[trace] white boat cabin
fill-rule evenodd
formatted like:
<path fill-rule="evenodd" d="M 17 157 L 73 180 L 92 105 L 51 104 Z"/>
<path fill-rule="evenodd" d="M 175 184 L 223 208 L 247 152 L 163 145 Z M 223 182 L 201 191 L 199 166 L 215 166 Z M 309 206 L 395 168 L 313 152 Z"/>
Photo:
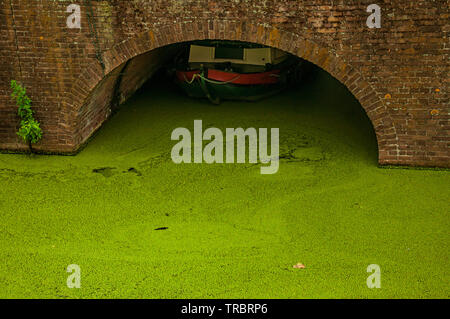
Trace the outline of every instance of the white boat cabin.
<path fill-rule="evenodd" d="M 210 66 L 215 64 L 230 63 L 244 69 L 255 72 L 260 71 L 268 64 L 275 65 L 285 60 L 289 55 L 283 51 L 269 47 L 256 48 L 224 47 L 196 45 L 190 45 L 189 58 L 189 65 L 194 68 L 201 66 L 199 65 Z"/>

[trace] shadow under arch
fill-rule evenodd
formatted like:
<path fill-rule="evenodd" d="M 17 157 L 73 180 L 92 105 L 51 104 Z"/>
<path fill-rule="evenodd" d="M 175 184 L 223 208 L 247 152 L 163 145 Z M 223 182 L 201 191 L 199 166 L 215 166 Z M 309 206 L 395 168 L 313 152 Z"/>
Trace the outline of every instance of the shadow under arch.
<path fill-rule="evenodd" d="M 81 130 L 80 111 L 91 92 L 93 92 L 103 79 L 135 57 L 156 49 L 177 43 L 208 39 L 221 40 L 231 40 L 256 43 L 276 48 L 287 52 L 313 63 L 329 73 L 340 82 L 346 86 L 359 102 L 365 111 L 373 126 L 376 135 L 378 147 L 378 162 L 381 164 L 385 162 L 384 157 L 388 156 L 393 147 L 398 156 L 398 136 L 394 125 L 386 106 L 374 88 L 366 81 L 361 73 L 327 47 L 320 46 L 296 33 L 261 24 L 227 20 L 200 20 L 168 25 L 156 26 L 116 45 L 102 54 L 104 68 L 98 60 L 93 60 L 81 73 L 74 83 L 65 101 L 71 123 L 75 123 L 74 138 Z M 74 143 L 77 150 L 99 127 L 108 116 L 105 116 L 104 120 L 97 125 L 88 127 L 87 137 L 81 139 Z M 230 30 L 234 30 L 231 36 L 225 36 Z M 176 35 L 168 38 L 167 34 Z"/>

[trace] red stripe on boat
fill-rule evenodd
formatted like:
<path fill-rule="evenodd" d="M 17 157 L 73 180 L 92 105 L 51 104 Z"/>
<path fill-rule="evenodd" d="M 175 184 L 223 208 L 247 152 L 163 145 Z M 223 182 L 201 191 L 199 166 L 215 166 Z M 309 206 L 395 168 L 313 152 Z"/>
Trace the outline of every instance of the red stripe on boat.
<path fill-rule="evenodd" d="M 187 80 L 188 81 L 192 81 L 194 74 L 199 74 L 200 72 L 199 70 L 196 70 L 192 71 L 178 71 L 177 70 L 176 75 L 178 79 L 179 80 L 183 82 Z"/>
<path fill-rule="evenodd" d="M 216 70 L 208 70 L 208 78 L 215 81 L 226 82 L 243 85 L 275 84 L 279 82 L 279 76 L 280 70 L 274 70 L 266 72 L 256 73 L 249 73 L 245 74 L 233 73 Z"/>
<path fill-rule="evenodd" d="M 243 74 L 226 72 L 217 70 L 208 70 L 208 74 L 207 78 L 215 81 L 233 83 L 233 84 L 248 85 L 274 84 L 279 82 L 279 78 L 280 70 L 274 70 L 266 72 L 254 73 Z M 201 70 L 196 70 L 192 71 L 177 71 L 176 73 L 177 79 L 183 82 L 186 81 L 192 81 L 194 74 L 199 74 Z"/>

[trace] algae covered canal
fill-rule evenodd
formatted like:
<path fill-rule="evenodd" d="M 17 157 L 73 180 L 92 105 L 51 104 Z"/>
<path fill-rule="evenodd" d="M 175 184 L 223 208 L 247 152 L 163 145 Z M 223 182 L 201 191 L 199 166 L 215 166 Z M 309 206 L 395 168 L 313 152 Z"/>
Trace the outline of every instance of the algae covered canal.
<path fill-rule="evenodd" d="M 147 84 L 114 115 L 77 156 L 57 156 L 0 154 L 0 298 L 377 298 L 449 298 L 449 214 L 450 182 L 448 170 L 385 169 L 377 167 L 377 146 L 373 129 L 360 105 L 344 87 L 325 73 L 321 73 L 300 86 L 259 102 L 226 101 L 215 107 L 206 101 L 187 98 L 171 85 L 157 80 Z M 172 130 L 177 127 L 192 128 L 196 119 L 202 119 L 204 127 L 276 127 L 280 129 L 280 165 L 277 174 L 261 175 L 258 164 L 174 164 L 170 155 L 174 142 L 170 139 Z M 81 289 L 67 288 L 67 267 L 72 264 L 80 265 L 81 273 Z M 369 289 L 366 283 L 368 275 L 367 266 L 378 264 L 381 270 L 381 289 Z M 293 268 L 298 263 L 306 268 Z"/>

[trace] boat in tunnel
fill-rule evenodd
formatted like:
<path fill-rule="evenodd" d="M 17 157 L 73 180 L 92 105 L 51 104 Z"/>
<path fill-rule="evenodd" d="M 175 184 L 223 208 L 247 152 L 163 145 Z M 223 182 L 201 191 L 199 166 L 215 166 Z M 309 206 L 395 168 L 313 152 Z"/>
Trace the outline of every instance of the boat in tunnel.
<path fill-rule="evenodd" d="M 256 44 L 230 41 L 197 41 L 186 46 L 177 56 L 175 60 L 175 81 L 188 96 L 195 98 L 208 98 L 213 104 L 218 104 L 223 100 L 235 100 L 256 101 L 278 93 L 287 87 L 289 83 L 298 79 L 301 72 L 299 59 L 281 50 Z"/>

